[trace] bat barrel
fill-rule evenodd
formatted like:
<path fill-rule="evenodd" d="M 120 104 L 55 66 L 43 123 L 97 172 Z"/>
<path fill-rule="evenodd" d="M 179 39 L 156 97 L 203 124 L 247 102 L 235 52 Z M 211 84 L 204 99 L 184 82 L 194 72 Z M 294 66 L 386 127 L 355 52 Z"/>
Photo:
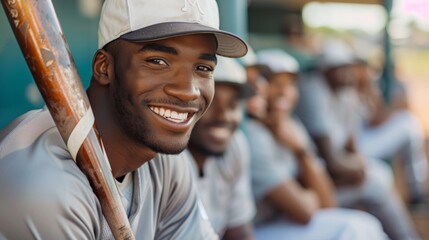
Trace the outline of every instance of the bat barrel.
<path fill-rule="evenodd" d="M 57 19 L 52 3 L 47 0 L 35 1 L 30 0 L 26 1 L 20 0 L 3 0 L 2 3 L 4 7 L 11 26 L 28 66 L 39 89 L 54 119 L 58 119 L 62 121 L 56 122 L 61 135 L 66 142 L 71 132 L 90 106 L 89 101 L 83 88 L 81 80 L 78 74 L 67 44 Z"/>

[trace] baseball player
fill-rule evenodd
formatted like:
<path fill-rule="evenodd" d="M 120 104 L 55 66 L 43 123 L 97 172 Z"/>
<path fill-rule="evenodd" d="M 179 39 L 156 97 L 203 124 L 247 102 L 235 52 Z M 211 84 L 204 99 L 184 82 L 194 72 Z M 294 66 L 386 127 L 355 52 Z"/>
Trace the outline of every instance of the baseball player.
<path fill-rule="evenodd" d="M 356 111 L 361 120 L 357 132 L 357 144 L 362 153 L 374 161 L 392 161 L 401 159 L 408 189 L 407 197 L 412 206 L 416 206 L 424 203 L 427 198 L 426 184 L 428 176 L 428 160 L 425 148 L 424 132 L 418 118 L 413 113 L 409 108 L 407 98 L 407 91 L 402 83 L 397 80 L 393 81 L 393 86 L 392 101 L 389 105 L 384 102 L 378 82 L 371 74 L 371 68 L 368 62 L 364 60 L 360 60 L 353 63 L 355 82 L 355 89 L 357 90 L 358 100 L 356 106 Z"/>
<path fill-rule="evenodd" d="M 252 187 L 257 203 L 257 214 L 255 222 L 255 235 L 257 239 L 294 239 L 307 240 L 330 239 L 386 239 L 380 223 L 376 218 L 365 212 L 347 209 L 336 208 L 335 192 L 331 180 L 312 150 L 310 139 L 303 126 L 298 119 L 293 116 L 292 112 L 299 95 L 296 84 L 298 69 L 298 62 L 288 54 L 279 49 L 266 49 L 258 52 L 258 62 L 269 66 L 272 72 L 267 77 L 269 86 L 260 89 L 259 93 L 267 98 L 267 108 L 264 116 L 260 114 L 259 107 L 256 115 L 253 108 L 249 109 L 250 116 L 245 125 L 251 151 L 251 165 Z"/>
<path fill-rule="evenodd" d="M 217 67 L 214 73 L 216 94 L 210 107 L 193 129 L 186 154 L 191 163 L 194 175 L 197 180 L 199 193 L 211 223 L 217 233 L 224 239 L 253 239 L 252 222 L 255 212 L 253 199 L 250 188 L 249 161 L 249 154 L 246 140 L 241 131 L 237 129 L 242 117 L 241 101 L 251 93 L 250 88 L 246 88 L 246 72 L 235 59 L 219 57 Z"/>
<path fill-rule="evenodd" d="M 385 231 L 391 239 L 420 239 L 415 229 L 406 208 L 393 187 L 393 178 L 391 170 L 385 163 L 379 160 L 371 160 L 358 146 L 356 137 L 360 120 L 358 116 L 358 97 L 354 87 L 353 65 L 356 60 L 350 48 L 343 42 L 336 40 L 329 40 L 324 47 L 321 55 L 319 70 L 309 74 L 299 82 L 300 96 L 297 106 L 296 111 L 315 143 L 319 154 L 326 164 L 326 167 L 336 186 L 339 205 L 345 207 L 361 206 L 367 211 L 377 217 L 382 224 Z"/>
<path fill-rule="evenodd" d="M 122 201 L 136 239 L 218 239 L 201 211 L 187 161 L 180 156 L 172 155 L 181 152 L 187 145 L 192 128 L 211 103 L 214 93 L 213 72 L 216 66 L 216 55 L 235 57 L 243 56 L 247 50 L 246 44 L 236 36 L 219 30 L 218 8 L 215 0 L 188 1 L 184 0 L 106 0 L 102 9 L 99 26 L 99 47 L 93 58 L 91 83 L 87 91 L 100 135 L 121 195 Z M 0 238 L 13 239 L 112 239 L 111 232 L 102 214 L 100 204 L 94 194 L 88 181 L 72 159 L 49 113 L 45 108 L 28 112 L 18 118 L 0 132 Z"/>

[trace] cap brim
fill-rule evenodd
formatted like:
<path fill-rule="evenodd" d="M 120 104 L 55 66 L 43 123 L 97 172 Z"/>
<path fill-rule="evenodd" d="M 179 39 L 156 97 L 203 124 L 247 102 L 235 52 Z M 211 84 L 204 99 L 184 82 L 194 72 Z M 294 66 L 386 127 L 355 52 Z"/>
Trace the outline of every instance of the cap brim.
<path fill-rule="evenodd" d="M 167 23 L 160 23 L 136 30 L 125 34 L 119 38 L 135 42 L 142 42 L 158 40 L 179 36 L 195 34 L 212 34 L 216 37 L 218 45 L 216 54 L 223 56 L 236 58 L 244 56 L 247 52 L 248 47 L 244 41 L 239 37 L 231 33 L 205 26 L 197 23 L 177 22 L 171 22 Z"/>

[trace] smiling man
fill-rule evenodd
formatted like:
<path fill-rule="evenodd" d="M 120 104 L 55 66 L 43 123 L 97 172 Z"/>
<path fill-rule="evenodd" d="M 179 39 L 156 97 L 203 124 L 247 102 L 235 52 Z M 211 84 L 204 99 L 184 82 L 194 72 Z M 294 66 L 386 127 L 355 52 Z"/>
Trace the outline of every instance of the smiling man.
<path fill-rule="evenodd" d="M 193 127 L 211 103 L 214 93 L 213 73 L 217 62 L 216 54 L 231 57 L 242 57 L 247 51 L 246 44 L 234 35 L 219 30 L 217 6 L 215 0 L 203 0 L 195 2 L 184 0 L 155 1 L 149 0 L 105 0 L 101 14 L 99 29 L 99 49 L 94 55 L 92 68 L 94 73 L 87 91 L 95 117 L 96 124 L 102 139 L 127 214 L 136 239 L 213 239 L 217 238 L 201 211 L 187 161 L 179 155 L 167 155 L 179 153 L 186 147 Z M 29 112 L 14 121 L 0 132 L 0 236 L 9 239 L 112 239 L 111 233 L 102 214 L 100 204 L 84 174 L 78 168 L 61 138 L 48 111 L 42 109 Z"/>

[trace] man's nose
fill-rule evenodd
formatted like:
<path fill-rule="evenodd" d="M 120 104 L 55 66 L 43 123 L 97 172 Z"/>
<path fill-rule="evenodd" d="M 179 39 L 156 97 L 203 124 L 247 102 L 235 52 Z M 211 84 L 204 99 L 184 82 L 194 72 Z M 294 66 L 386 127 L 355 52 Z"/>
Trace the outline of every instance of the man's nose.
<path fill-rule="evenodd" d="M 166 93 L 179 99 L 183 101 L 191 101 L 196 99 L 200 96 L 199 79 L 195 75 L 194 71 L 185 69 L 180 69 L 178 73 L 173 76 L 169 83 L 165 85 L 164 90 Z"/>

